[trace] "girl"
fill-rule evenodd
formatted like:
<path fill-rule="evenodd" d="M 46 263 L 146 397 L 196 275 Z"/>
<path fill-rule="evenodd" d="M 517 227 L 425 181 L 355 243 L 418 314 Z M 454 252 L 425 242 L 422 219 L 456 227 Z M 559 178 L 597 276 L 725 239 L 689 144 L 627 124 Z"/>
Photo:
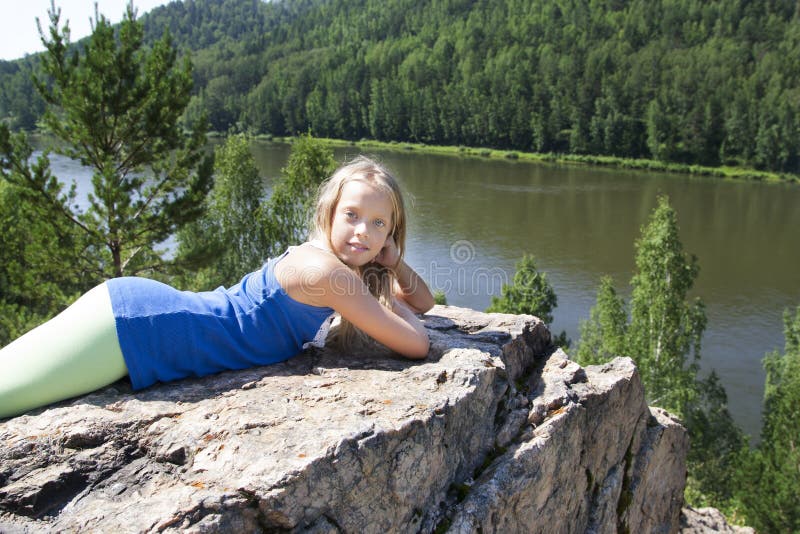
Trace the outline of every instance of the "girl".
<path fill-rule="evenodd" d="M 385 168 L 362 156 L 338 169 L 319 189 L 311 240 L 288 250 L 230 288 L 198 293 L 179 291 L 154 280 L 130 277 L 110 279 L 88 292 L 60 314 L 0 350 L 0 418 L 12 416 L 49 403 L 89 392 L 129 375 L 134 389 L 180 378 L 279 362 L 294 356 L 308 345 L 322 342 L 334 311 L 342 317 L 336 340 L 346 346 L 363 333 L 408 358 L 424 358 L 430 348 L 426 330 L 414 313 L 424 313 L 433 306 L 433 298 L 426 284 L 403 260 L 406 226 L 405 209 L 397 182 Z"/>

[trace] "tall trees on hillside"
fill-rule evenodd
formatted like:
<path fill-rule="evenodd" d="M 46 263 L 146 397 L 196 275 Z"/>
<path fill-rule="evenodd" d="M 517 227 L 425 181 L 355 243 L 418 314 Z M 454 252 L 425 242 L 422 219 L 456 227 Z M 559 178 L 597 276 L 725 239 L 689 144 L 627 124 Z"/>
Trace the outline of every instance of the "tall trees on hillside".
<path fill-rule="evenodd" d="M 35 130 L 36 122 L 44 112 L 44 101 L 36 94 L 32 80 L 32 74 L 38 63 L 38 59 L 33 57 L 27 57 L 15 62 L 8 62 L 0 60 L 0 122 L 6 122 L 13 128 L 17 130 Z"/>
<path fill-rule="evenodd" d="M 47 50 L 42 56 L 41 73 L 35 80 L 36 88 L 48 105 L 43 121 L 47 130 L 60 141 L 52 149 L 91 168 L 93 189 L 86 210 L 77 208 L 46 169 L 34 169 L 29 163 L 30 148 L 22 135 L 12 138 L 1 124 L 0 150 L 3 160 L 3 176 L 11 183 L 27 191 L 26 197 L 35 204 L 45 220 L 67 221 L 82 237 L 80 269 L 96 281 L 111 277 L 163 270 L 170 265 L 159 245 L 183 225 L 201 215 L 203 199 L 211 186 L 211 160 L 205 154 L 205 133 L 202 125 L 185 137 L 180 118 L 189 101 L 192 84 L 190 60 L 179 62 L 168 32 L 150 48 L 144 47 L 141 25 L 130 5 L 117 31 L 104 16 L 97 14 L 91 38 L 80 50 L 70 46 L 68 25 L 59 29 L 60 10 L 51 7 L 49 32 L 41 36 Z"/>
<path fill-rule="evenodd" d="M 234 125 L 243 130 L 281 135 L 312 131 L 323 136 L 470 145 L 547 152 L 591 153 L 691 163 L 747 165 L 782 172 L 800 173 L 800 105 L 796 89 L 800 84 L 800 14 L 793 2 L 758 0 L 744 4 L 737 0 L 634 0 L 624 3 L 527 1 L 413 2 L 406 0 L 311 0 L 304 2 L 254 2 L 250 0 L 196 0 L 159 7 L 146 17 L 145 29 L 150 43 L 168 27 L 181 43 L 192 48 L 196 91 L 187 114 L 191 124 L 207 110 L 213 129 L 224 132 Z M 0 117 L 17 125 L 31 128 L 41 112 L 24 97 L 29 75 L 0 64 Z"/>
<path fill-rule="evenodd" d="M 781 172 L 800 173 L 800 60 L 800 14 L 792 1 L 686 0 L 635 0 L 619 3 L 498 0 L 423 2 L 404 0 L 310 0 L 302 2 L 254 2 L 250 0 L 195 0 L 171 3 L 148 14 L 145 24 L 150 43 L 168 27 L 183 45 L 192 47 L 196 90 L 187 114 L 190 125 L 206 111 L 215 130 L 224 132 L 234 125 L 241 130 L 286 135 L 312 130 L 321 136 L 468 145 L 547 152 L 603 154 L 709 165 L 726 164 L 752 166 Z M 0 95 L 0 118 L 30 127 L 39 115 L 34 107 L 26 107 L 23 89 L 28 75 L 0 67 L 0 87 L 10 96 Z"/>

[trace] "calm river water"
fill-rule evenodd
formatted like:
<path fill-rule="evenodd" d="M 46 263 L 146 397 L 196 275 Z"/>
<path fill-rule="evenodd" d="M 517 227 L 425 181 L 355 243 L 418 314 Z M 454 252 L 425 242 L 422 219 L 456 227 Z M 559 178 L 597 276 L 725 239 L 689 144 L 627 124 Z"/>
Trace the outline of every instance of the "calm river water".
<path fill-rule="evenodd" d="M 371 151 L 399 175 L 410 197 L 410 227 L 407 259 L 435 289 L 444 291 L 449 304 L 484 310 L 513 275 L 515 263 L 527 252 L 536 256 L 538 269 L 546 273 L 558 296 L 553 331 L 565 330 L 574 343 L 579 339 L 579 322 L 588 318 L 600 277 L 610 274 L 622 296 L 629 297 L 629 282 L 634 270 L 634 242 L 661 194 L 666 194 L 677 213 L 684 249 L 698 257 L 701 270 L 693 293 L 705 302 L 708 324 L 703 343 L 701 366 L 705 371 L 715 368 L 728 392 L 730 408 L 736 420 L 752 438 L 759 435 L 764 376 L 761 360 L 767 352 L 783 348 L 782 313 L 800 304 L 800 186 L 725 182 L 713 179 L 631 171 L 416 154 L 404 151 Z M 288 146 L 276 144 L 256 144 L 253 148 L 259 168 L 268 182 L 278 176 L 288 157 Z M 63 179 L 90 175 L 74 163 L 56 157 L 53 162 L 54 172 Z M 334 151 L 338 161 L 357 155 L 356 147 Z"/>

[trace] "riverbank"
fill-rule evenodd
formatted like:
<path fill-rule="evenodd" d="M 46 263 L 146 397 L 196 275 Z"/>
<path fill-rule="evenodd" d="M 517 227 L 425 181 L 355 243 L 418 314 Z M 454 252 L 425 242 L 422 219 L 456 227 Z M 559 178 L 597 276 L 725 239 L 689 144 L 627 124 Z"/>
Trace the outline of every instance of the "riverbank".
<path fill-rule="evenodd" d="M 713 167 L 664 162 L 647 159 L 622 158 L 611 156 L 540 153 L 459 146 L 429 145 L 422 143 L 399 142 L 395 141 L 387 142 L 368 140 L 353 141 L 329 138 L 316 138 L 331 147 L 356 147 L 364 149 L 388 150 L 463 157 L 471 157 L 487 159 L 604 167 L 682 174 L 720 178 L 726 180 L 751 181 L 755 182 L 800 184 L 800 175 L 762 171 L 754 169 L 727 166 Z M 258 141 L 284 143 L 291 144 L 295 137 L 276 137 L 266 134 L 260 134 L 253 137 Z M 208 137 L 215 139 L 223 138 L 226 134 L 218 132 L 209 132 Z M 40 136 L 45 135 L 32 131 L 31 136 Z"/>
<path fill-rule="evenodd" d="M 330 147 L 345 147 L 350 146 L 367 149 L 391 150 L 455 156 L 562 164 L 608 167 L 659 172 L 686 174 L 713 177 L 729 180 L 741 180 L 774 183 L 800 183 L 800 176 L 791 174 L 770 172 L 730 166 L 712 167 L 663 162 L 654 160 L 624 158 L 609 156 L 539 153 L 458 146 L 445 146 L 403 142 L 384 142 L 372 140 L 351 141 L 327 138 L 318 138 Z M 293 137 L 273 137 L 265 135 L 258 135 L 257 140 L 292 143 Z"/>

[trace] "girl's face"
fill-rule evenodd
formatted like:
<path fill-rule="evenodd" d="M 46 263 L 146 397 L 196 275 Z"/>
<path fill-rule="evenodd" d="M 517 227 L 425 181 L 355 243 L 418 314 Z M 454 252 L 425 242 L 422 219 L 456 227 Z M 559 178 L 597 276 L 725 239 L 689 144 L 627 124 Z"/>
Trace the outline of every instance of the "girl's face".
<path fill-rule="evenodd" d="M 367 182 L 352 180 L 343 185 L 340 197 L 334 211 L 331 229 L 330 242 L 336 256 L 348 266 L 359 267 L 371 262 L 378 255 L 392 231 L 393 223 L 392 203 L 388 195 Z"/>

